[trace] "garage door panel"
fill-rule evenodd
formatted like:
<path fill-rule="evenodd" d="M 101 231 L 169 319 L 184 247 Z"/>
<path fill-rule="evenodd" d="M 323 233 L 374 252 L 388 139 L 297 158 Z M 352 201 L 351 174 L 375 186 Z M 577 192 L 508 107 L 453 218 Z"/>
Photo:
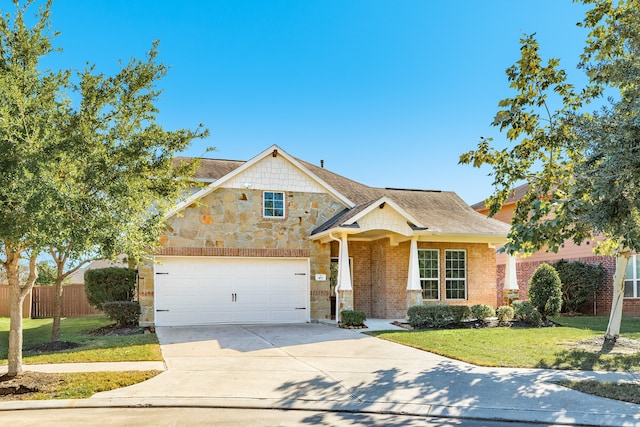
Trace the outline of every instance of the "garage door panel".
<path fill-rule="evenodd" d="M 161 257 L 162 264 L 156 266 L 155 287 L 156 324 L 160 326 L 226 323 L 264 323 L 302 322 L 308 320 L 309 289 L 308 260 L 304 259 L 221 258 L 207 257 L 200 258 L 182 257 Z"/>

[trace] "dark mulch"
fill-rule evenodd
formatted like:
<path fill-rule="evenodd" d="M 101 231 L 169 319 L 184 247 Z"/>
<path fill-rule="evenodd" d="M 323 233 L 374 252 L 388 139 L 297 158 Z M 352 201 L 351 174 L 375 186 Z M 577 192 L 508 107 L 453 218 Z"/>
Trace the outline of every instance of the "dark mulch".
<path fill-rule="evenodd" d="M 12 377 L 5 375 L 0 376 L 0 401 L 15 400 L 20 400 L 29 398 L 39 392 L 48 392 L 54 390 L 60 383 L 64 381 L 64 375 L 59 374 L 46 373 L 27 371 L 18 376 Z"/>
<path fill-rule="evenodd" d="M 77 348 L 82 344 L 68 341 L 54 341 L 52 342 L 42 343 L 32 347 L 27 350 L 30 353 L 35 353 L 39 354 L 44 353 L 49 353 L 58 351 L 62 351 Z"/>
<path fill-rule="evenodd" d="M 146 333 L 150 332 L 149 328 L 146 328 L 137 326 L 125 327 L 121 327 L 116 324 L 111 324 L 94 330 L 88 333 L 92 336 L 111 336 L 132 335 Z"/>

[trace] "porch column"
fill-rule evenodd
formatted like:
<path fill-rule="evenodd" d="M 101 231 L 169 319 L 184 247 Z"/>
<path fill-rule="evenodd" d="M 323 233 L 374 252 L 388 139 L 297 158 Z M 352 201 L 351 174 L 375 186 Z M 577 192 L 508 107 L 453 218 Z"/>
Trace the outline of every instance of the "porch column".
<path fill-rule="evenodd" d="M 505 273 L 503 293 L 503 304 L 509 305 L 515 300 L 519 299 L 519 291 L 517 279 L 516 255 L 507 254 L 505 269 Z"/>
<path fill-rule="evenodd" d="M 410 242 L 410 248 L 409 263 L 407 285 L 407 309 L 413 306 L 422 304 L 422 291 L 420 279 L 420 275 L 418 255 L 417 237 L 413 237 Z"/>
<path fill-rule="evenodd" d="M 342 233 L 340 236 L 338 264 L 338 274 L 336 290 L 337 296 L 336 318 L 341 322 L 341 312 L 344 310 L 353 310 L 353 292 L 349 262 L 349 258 L 347 234 Z"/>

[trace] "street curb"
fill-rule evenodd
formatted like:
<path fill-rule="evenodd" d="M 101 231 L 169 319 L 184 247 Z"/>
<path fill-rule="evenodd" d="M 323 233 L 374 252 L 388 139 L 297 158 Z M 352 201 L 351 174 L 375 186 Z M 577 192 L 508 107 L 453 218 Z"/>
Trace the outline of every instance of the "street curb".
<path fill-rule="evenodd" d="M 11 411 L 57 409 L 133 408 L 202 408 L 235 409 L 302 410 L 308 411 L 381 414 L 426 417 L 431 417 L 512 422 L 581 426 L 637 426 L 640 422 L 640 414 L 633 417 L 625 415 L 606 413 L 600 411 L 580 412 L 564 411 L 560 413 L 551 411 L 511 409 L 502 407 L 488 408 L 469 406 L 456 406 L 405 404 L 372 402 L 310 401 L 298 400 L 284 403 L 280 400 L 272 399 L 205 398 L 194 397 L 192 398 L 101 398 L 58 400 L 12 401 L 0 403 L 0 412 Z"/>

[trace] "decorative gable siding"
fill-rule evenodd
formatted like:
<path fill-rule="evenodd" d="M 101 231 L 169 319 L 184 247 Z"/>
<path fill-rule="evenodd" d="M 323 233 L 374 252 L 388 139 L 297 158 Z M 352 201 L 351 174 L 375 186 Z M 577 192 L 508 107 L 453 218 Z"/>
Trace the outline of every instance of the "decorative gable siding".
<path fill-rule="evenodd" d="M 264 158 L 246 170 L 223 184 L 222 187 L 227 188 L 245 189 L 248 183 L 250 189 L 261 190 L 275 190 L 308 193 L 326 193 L 325 189 L 321 187 L 318 183 L 303 173 L 296 167 L 281 156 L 274 157 L 269 156 Z"/>
<path fill-rule="evenodd" d="M 411 236 L 412 232 L 405 218 L 393 209 L 386 206 L 382 209 L 378 208 L 374 209 L 362 218 L 357 221 L 359 226 L 360 231 L 377 230 L 386 230 L 398 233 L 407 236 Z"/>

